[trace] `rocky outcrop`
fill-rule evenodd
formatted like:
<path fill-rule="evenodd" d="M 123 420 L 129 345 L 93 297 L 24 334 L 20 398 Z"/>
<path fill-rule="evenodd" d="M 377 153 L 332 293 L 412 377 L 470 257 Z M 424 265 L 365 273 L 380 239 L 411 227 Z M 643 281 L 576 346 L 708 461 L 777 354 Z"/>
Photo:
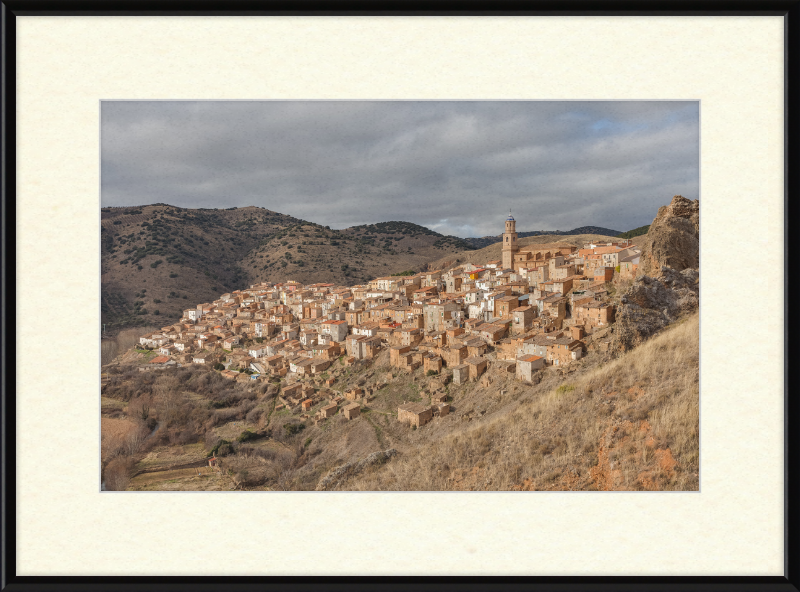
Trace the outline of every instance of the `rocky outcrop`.
<path fill-rule="evenodd" d="M 684 314 L 694 311 L 699 307 L 699 200 L 692 201 L 680 196 L 674 196 L 670 205 L 661 207 L 649 230 L 646 242 L 643 246 L 637 278 L 629 289 L 622 295 L 616 316 L 612 349 L 621 353 L 635 347 Z"/>
<path fill-rule="evenodd" d="M 647 240 L 643 246 L 638 273 L 639 276 L 656 276 L 664 266 L 679 271 L 689 268 L 699 269 L 699 200 L 692 201 L 679 195 L 674 196 L 670 205 L 660 207 L 647 235 Z"/>
<path fill-rule="evenodd" d="M 613 349 L 622 352 L 632 349 L 684 314 L 694 311 L 699 305 L 699 273 L 697 269 L 686 269 L 679 272 L 665 266 L 659 270 L 658 277 L 643 276 L 638 278 L 631 287 L 621 298 L 614 328 Z"/>

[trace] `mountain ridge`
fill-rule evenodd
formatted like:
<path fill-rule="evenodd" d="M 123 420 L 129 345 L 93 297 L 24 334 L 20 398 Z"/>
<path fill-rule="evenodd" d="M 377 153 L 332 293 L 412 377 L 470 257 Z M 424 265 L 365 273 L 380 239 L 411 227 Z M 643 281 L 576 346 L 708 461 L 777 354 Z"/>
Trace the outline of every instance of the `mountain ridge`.
<path fill-rule="evenodd" d="M 410 222 L 392 221 L 356 226 L 339 230 L 255 206 L 221 209 L 200 208 L 190 209 L 164 204 L 101 208 L 101 317 L 106 331 L 112 333 L 129 326 L 166 324 L 180 318 L 183 308 L 191 302 L 212 300 L 224 292 L 242 288 L 261 281 L 283 281 L 291 279 L 306 283 L 358 284 L 377 277 L 421 268 L 431 260 L 472 249 L 471 245 L 459 238 L 442 234 Z"/>

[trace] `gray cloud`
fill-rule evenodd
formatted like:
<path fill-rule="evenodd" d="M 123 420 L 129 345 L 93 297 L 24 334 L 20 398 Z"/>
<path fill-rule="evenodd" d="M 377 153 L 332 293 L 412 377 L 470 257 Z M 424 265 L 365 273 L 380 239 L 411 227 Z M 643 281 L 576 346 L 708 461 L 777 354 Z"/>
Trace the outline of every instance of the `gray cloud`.
<path fill-rule="evenodd" d="M 337 101 L 195 102 L 114 101 L 101 104 L 102 198 L 103 206 L 138 205 L 161 202 L 183 207 L 219 208 L 254 205 L 338 228 L 395 219 L 419 223 L 443 233 L 466 237 L 500 233 L 508 210 L 516 216 L 518 230 L 566 230 L 587 224 L 626 230 L 651 222 L 658 208 L 678 193 L 695 200 L 699 192 L 699 105 L 695 102 L 485 102 Z"/>

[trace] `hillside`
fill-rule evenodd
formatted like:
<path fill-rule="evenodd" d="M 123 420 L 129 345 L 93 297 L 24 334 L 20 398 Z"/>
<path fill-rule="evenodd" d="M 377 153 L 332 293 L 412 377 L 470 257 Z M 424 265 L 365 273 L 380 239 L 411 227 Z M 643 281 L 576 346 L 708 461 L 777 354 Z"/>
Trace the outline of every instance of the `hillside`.
<path fill-rule="evenodd" d="M 103 451 L 108 463 L 105 474 L 110 487 L 140 490 L 319 489 L 356 490 L 697 490 L 699 486 L 699 323 L 694 312 L 638 348 L 613 360 L 594 349 L 583 359 L 563 369 L 549 368 L 535 386 L 520 383 L 500 365 L 493 365 L 483 380 L 459 385 L 416 371 L 411 375 L 391 371 L 386 350 L 372 364 L 347 367 L 338 362 L 327 374 L 336 380 L 330 388 L 340 392 L 358 385 L 378 385 L 377 395 L 353 422 L 338 414 L 323 424 L 303 426 L 295 411 L 275 411 L 278 385 L 229 381 L 210 369 L 192 366 L 161 375 L 137 372 L 130 364 L 143 354 L 132 351 L 114 365 L 103 389 Z M 396 421 L 396 406 L 404 401 L 430 402 L 431 393 L 446 392 L 452 413 L 418 430 Z M 221 474 L 202 469 L 209 451 L 223 457 L 228 472 Z"/>
<path fill-rule="evenodd" d="M 636 237 L 644 235 L 648 233 L 650 226 L 649 224 L 619 234 L 617 238 L 628 239 L 632 239 Z"/>
<path fill-rule="evenodd" d="M 422 267 L 430 260 L 469 249 L 470 245 L 454 237 L 447 237 L 421 226 L 404 222 L 390 222 L 337 230 L 258 207 L 215 209 L 185 209 L 162 204 L 137 207 L 101 209 L 101 315 L 107 331 L 113 333 L 124 327 L 140 325 L 162 325 L 177 320 L 185 307 L 217 298 L 221 293 L 245 287 L 260 281 L 285 281 L 290 278 L 304 283 L 325 282 L 351 285 L 381 276 Z"/>
<path fill-rule="evenodd" d="M 524 382 L 513 371 L 524 359 L 503 360 L 497 343 L 485 353 L 486 372 L 470 381 L 455 380 L 456 366 L 427 372 L 421 364 L 401 369 L 389 362 L 396 349 L 383 348 L 371 359 L 354 359 L 336 352 L 321 372 L 265 375 L 254 380 L 245 372 L 231 373 L 202 362 L 159 369 L 155 350 L 121 345 L 125 353 L 103 367 L 101 421 L 102 476 L 109 490 L 699 490 L 699 202 L 676 196 L 659 211 L 647 234 L 639 236 L 647 262 L 634 278 L 616 279 L 609 288 L 617 308 L 614 322 L 582 336 L 582 355 L 562 365 L 546 365 Z M 395 243 L 434 236 L 412 225 L 389 223 L 338 232 L 331 241 L 356 243 L 362 253 L 378 247 L 392 252 Z M 412 427 L 400 416 L 403 403 L 419 403 L 422 410 L 442 401 L 450 406 L 429 422 Z M 500 244 L 475 251 L 458 251 L 428 264 L 440 268 L 465 259 L 480 263 L 500 257 Z M 525 237 L 521 245 L 561 241 L 577 245 L 610 237 L 578 235 Z M 301 248 L 326 246 L 309 243 L 327 234 L 306 223 L 294 224 Z M 337 405 L 356 399 L 359 414 L 349 420 Z M 261 246 L 283 241 L 287 234 L 279 230 Z M 432 248 L 457 248 L 462 242 L 451 239 Z M 403 234 L 388 247 L 387 237 Z M 320 412 L 333 408 L 336 412 L 321 418 Z"/>
<path fill-rule="evenodd" d="M 336 489 L 361 490 L 674 490 L 699 490 L 699 317 L 696 312 L 635 350 L 603 365 L 595 357 L 561 375 L 553 372 L 535 387 L 523 387 L 506 373 L 496 373 L 491 385 L 470 384 L 467 388 L 453 389 L 455 412 L 449 426 L 426 439 L 412 434 L 408 450 L 390 463 L 338 483 Z M 458 415 L 471 417 L 466 423 Z"/>
<path fill-rule="evenodd" d="M 348 285 L 366 282 L 374 278 L 422 268 L 429 260 L 471 248 L 468 244 L 454 237 L 447 237 L 415 224 L 403 222 L 388 222 L 371 225 L 358 226 L 340 230 L 329 230 L 310 223 L 302 223 L 274 235 L 251 252 L 242 261 L 242 266 L 252 280 L 276 282 L 292 279 L 305 283 L 326 282 Z"/>
<path fill-rule="evenodd" d="M 536 236 L 554 236 L 577 235 L 589 234 L 616 237 L 620 234 L 618 231 L 596 226 L 584 226 L 568 231 L 561 231 L 557 230 L 553 231 L 524 231 L 518 232 L 518 238 L 522 238 Z M 502 234 L 492 236 L 488 236 L 477 238 L 467 238 L 463 240 L 475 248 L 479 249 L 502 241 Z"/>

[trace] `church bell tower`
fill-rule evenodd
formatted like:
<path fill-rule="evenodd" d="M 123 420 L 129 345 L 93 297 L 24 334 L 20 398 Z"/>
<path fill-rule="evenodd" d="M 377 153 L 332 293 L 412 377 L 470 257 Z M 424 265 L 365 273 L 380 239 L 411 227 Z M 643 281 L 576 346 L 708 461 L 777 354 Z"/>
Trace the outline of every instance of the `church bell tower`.
<path fill-rule="evenodd" d="M 515 228 L 515 220 L 510 212 L 509 215 L 505 222 L 505 231 L 503 235 L 502 262 L 503 269 L 514 269 L 514 254 L 518 252 L 517 235 Z"/>

